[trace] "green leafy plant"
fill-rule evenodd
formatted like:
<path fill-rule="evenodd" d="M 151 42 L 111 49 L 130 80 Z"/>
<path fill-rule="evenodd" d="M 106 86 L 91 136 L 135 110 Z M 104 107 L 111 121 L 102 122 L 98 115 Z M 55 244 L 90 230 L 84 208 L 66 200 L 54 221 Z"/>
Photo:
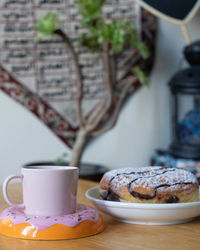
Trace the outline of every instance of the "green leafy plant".
<path fill-rule="evenodd" d="M 148 86 L 149 84 L 149 79 L 139 67 L 134 67 L 132 70 L 138 78 L 140 82 L 144 85 Z"/>
<path fill-rule="evenodd" d="M 56 165 L 61 165 L 65 160 L 66 162 L 66 159 L 68 155 L 67 153 L 63 153 L 61 156 L 57 157 L 56 161 L 55 162 Z"/>
<path fill-rule="evenodd" d="M 82 70 L 79 63 L 79 57 L 70 38 L 61 28 L 62 25 L 57 14 L 49 12 L 42 18 L 38 22 L 36 26 L 38 33 L 36 39 L 37 41 L 46 37 L 52 37 L 56 35 L 61 37 L 66 45 L 74 61 L 75 69 L 77 78 L 76 82 L 78 95 L 77 102 L 77 119 L 79 123 L 79 130 L 77 133 L 72 152 L 70 165 L 78 166 L 84 149 L 88 142 L 94 137 L 100 135 L 113 128 L 116 124 L 119 113 L 124 102 L 128 96 L 130 88 L 138 81 L 145 85 L 148 85 L 149 79 L 145 74 L 138 66 L 132 68 L 133 76 L 121 80 L 124 86 L 117 101 L 114 112 L 105 121 L 105 117 L 109 109 L 113 106 L 114 100 L 113 94 L 114 88 L 117 82 L 116 75 L 117 74 L 115 57 L 118 57 L 127 49 L 133 48 L 133 53 L 129 55 L 120 65 L 124 65 L 130 58 L 130 56 L 139 55 L 144 59 L 149 58 L 149 51 L 147 47 L 143 42 L 139 40 L 136 30 L 135 25 L 127 20 L 123 19 L 106 21 L 102 13 L 102 8 L 106 1 L 107 0 L 78 0 L 76 6 L 82 16 L 81 25 L 88 30 L 79 37 L 79 47 L 87 47 L 89 51 L 99 53 L 102 59 L 104 71 L 104 92 L 105 96 L 94 109 L 87 118 L 83 117 L 82 110 L 83 88 L 83 79 Z M 65 156 L 57 159 L 57 163 L 61 162 Z"/>
<path fill-rule="evenodd" d="M 82 17 L 82 24 L 84 25 L 88 25 L 92 26 L 95 22 L 101 18 L 101 9 L 103 5 L 106 1 L 107 0 L 78 0 L 78 2 L 76 6 L 80 13 Z"/>
<path fill-rule="evenodd" d="M 54 35 L 54 31 L 57 29 L 61 28 L 61 22 L 59 20 L 59 14 L 57 13 L 48 12 L 45 16 L 38 21 L 35 27 L 38 32 L 37 36 L 36 36 L 35 40 L 38 41 L 44 38 L 48 37 L 52 38 Z"/>

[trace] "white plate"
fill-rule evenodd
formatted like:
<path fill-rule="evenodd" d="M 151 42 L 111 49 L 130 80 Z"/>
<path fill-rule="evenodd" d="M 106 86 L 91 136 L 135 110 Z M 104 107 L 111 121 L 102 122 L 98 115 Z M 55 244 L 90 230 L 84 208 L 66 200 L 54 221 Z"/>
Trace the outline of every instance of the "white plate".
<path fill-rule="evenodd" d="M 102 200 L 99 195 L 98 186 L 90 189 L 86 192 L 86 196 L 98 209 L 107 214 L 122 222 L 137 224 L 154 225 L 163 225 L 184 223 L 189 221 L 200 215 L 200 197 L 198 202 L 183 203 L 163 204 L 134 203 L 122 202 L 118 202 Z"/>

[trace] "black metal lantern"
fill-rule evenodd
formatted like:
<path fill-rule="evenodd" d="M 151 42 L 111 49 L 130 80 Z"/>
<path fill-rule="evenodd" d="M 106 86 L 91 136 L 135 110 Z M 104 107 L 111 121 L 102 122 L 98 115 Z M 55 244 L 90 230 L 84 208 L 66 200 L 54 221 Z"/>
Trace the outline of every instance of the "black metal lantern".
<path fill-rule="evenodd" d="M 173 141 L 171 145 L 169 150 L 172 155 L 178 158 L 195 159 L 200 159 L 200 40 L 185 47 L 184 52 L 185 57 L 189 63 L 190 63 L 191 67 L 180 71 L 173 77 L 169 83 L 171 89 L 172 97 L 172 121 Z"/>

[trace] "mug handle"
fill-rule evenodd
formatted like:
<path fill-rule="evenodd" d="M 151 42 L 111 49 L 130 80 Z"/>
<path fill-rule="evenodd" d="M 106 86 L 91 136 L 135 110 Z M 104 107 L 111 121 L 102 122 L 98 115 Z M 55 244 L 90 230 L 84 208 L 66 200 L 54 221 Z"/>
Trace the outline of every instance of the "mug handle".
<path fill-rule="evenodd" d="M 8 196 L 8 192 L 7 191 L 9 182 L 14 179 L 17 178 L 23 179 L 23 175 L 11 175 L 9 176 L 5 179 L 5 180 L 3 184 L 3 195 L 5 200 L 8 204 L 14 208 L 23 209 L 25 208 L 25 205 L 23 204 L 16 204 L 11 201 L 10 200 Z"/>

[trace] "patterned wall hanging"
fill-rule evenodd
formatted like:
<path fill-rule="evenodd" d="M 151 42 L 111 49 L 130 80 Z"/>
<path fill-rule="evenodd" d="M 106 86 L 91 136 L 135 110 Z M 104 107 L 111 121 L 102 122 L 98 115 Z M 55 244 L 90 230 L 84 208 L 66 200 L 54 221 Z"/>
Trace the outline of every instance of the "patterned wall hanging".
<path fill-rule="evenodd" d="M 36 35 L 35 26 L 38 19 L 43 16 L 49 11 L 60 13 L 60 18 L 63 23 L 63 28 L 72 40 L 73 44 L 77 44 L 78 37 L 83 30 L 80 25 L 80 16 L 75 6 L 76 0 L 0 0 L 0 89 L 31 112 L 45 124 L 65 143 L 71 148 L 78 129 L 75 104 L 76 94 L 76 77 L 72 60 L 69 52 L 59 37 L 55 37 L 50 40 L 44 39 L 38 43 L 33 42 Z M 138 64 L 143 67 L 146 71 L 150 71 L 153 64 L 156 30 L 156 18 L 147 12 L 140 9 L 139 5 L 133 0 L 108 0 L 103 9 L 103 13 L 106 19 L 121 18 L 125 18 L 134 22 L 143 41 L 145 41 L 151 50 L 151 57 L 144 62 L 139 55 L 133 55 L 133 51 L 127 50 L 121 55 L 117 66 L 119 69 L 117 75 L 118 80 L 128 77 L 132 66 Z M 101 99 L 103 95 L 103 73 L 102 64 L 98 54 L 91 54 L 86 50 L 82 50 L 80 56 L 80 63 L 83 71 L 84 83 L 83 113 L 85 117 L 91 112 Z M 115 87 L 114 98 L 117 100 L 120 89 L 123 88 L 123 81 L 118 81 Z M 138 81 L 130 91 L 130 96 L 140 85 Z M 115 103 L 114 103 L 107 115 L 115 109 Z"/>

